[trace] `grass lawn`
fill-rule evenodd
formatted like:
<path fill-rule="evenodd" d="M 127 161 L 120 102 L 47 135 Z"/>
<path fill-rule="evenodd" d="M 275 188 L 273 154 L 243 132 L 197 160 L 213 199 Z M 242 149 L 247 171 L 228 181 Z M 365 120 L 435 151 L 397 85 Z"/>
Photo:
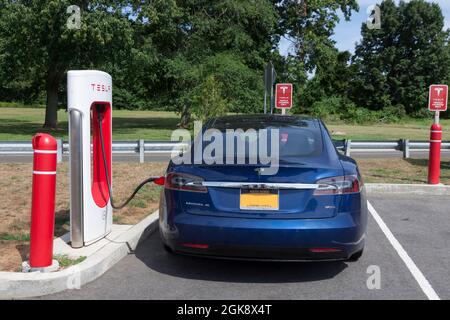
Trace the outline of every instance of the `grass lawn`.
<path fill-rule="evenodd" d="M 179 122 L 179 118 L 176 114 L 171 112 L 143 111 L 113 110 L 113 140 L 134 140 L 138 139 L 153 140 L 170 140 L 171 134 Z M 38 132 L 47 132 L 58 138 L 68 139 L 68 113 L 63 110 L 58 111 L 58 116 L 60 131 L 48 130 L 44 130 L 42 127 L 45 115 L 45 109 L 37 108 L 8 108 L 0 107 L 0 140 L 30 140 L 33 135 Z"/>
<path fill-rule="evenodd" d="M 365 183 L 387 183 L 410 184 L 427 184 L 428 168 L 428 159 L 356 159 Z M 450 185 L 450 158 L 442 159 L 441 166 L 441 184 Z"/>
<path fill-rule="evenodd" d="M 400 139 L 421 140 L 429 140 L 430 128 L 433 120 L 421 119 L 407 119 L 403 124 L 381 124 L 359 125 L 354 125 L 338 123 L 325 123 L 335 139 L 371 140 L 396 140 Z M 450 140 L 450 119 L 440 120 L 443 127 L 443 140 Z"/>
<path fill-rule="evenodd" d="M 179 116 L 172 112 L 142 111 L 114 110 L 113 115 L 113 139 L 118 140 L 134 140 L 138 139 L 153 140 L 169 140 L 172 132 L 179 121 Z M 336 139 L 377 140 L 396 140 L 404 138 L 414 140 L 429 140 L 429 130 L 432 120 L 421 120 L 409 119 L 401 124 L 387 124 L 353 125 L 331 122 L 326 124 Z M 45 108 L 18 108 L 4 107 L 0 105 L 0 140 L 29 140 L 37 132 L 46 132 L 42 128 L 44 118 Z M 67 113 L 61 109 L 58 114 L 60 131 L 49 131 L 55 137 L 67 139 Z M 450 140 L 450 120 L 441 120 L 444 129 L 443 140 Z"/>

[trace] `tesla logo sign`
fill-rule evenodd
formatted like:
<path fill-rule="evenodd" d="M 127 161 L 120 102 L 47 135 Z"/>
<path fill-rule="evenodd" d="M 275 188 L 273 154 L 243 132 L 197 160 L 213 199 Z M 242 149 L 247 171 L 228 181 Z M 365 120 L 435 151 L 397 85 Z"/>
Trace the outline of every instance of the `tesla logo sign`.
<path fill-rule="evenodd" d="M 94 83 L 91 84 L 92 91 L 101 92 L 110 92 L 111 90 L 111 86 L 109 85 Z"/>
<path fill-rule="evenodd" d="M 292 103 L 293 85 L 291 84 L 277 84 L 276 87 L 275 105 L 277 109 L 291 109 L 292 107 Z"/>
<path fill-rule="evenodd" d="M 432 111 L 446 111 L 447 109 L 448 95 L 448 86 L 446 85 L 433 85 L 430 87 L 429 98 L 429 110 Z"/>

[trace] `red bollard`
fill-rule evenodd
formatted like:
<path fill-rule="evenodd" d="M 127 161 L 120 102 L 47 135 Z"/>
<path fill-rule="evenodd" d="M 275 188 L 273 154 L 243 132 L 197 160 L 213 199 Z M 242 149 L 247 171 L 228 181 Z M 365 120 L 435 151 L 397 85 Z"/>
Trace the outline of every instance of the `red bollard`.
<path fill-rule="evenodd" d="M 30 245 L 30 257 L 29 264 L 31 268 L 44 268 L 52 265 L 55 210 L 56 177 L 57 155 L 57 142 L 51 135 L 39 133 L 33 137 L 32 144 L 34 150 L 33 171 L 32 202 L 31 222 Z"/>
<path fill-rule="evenodd" d="M 442 132 L 442 128 L 440 124 L 435 123 L 431 126 L 430 143 L 429 163 L 428 180 L 428 184 L 440 184 L 440 166 L 441 154 Z"/>

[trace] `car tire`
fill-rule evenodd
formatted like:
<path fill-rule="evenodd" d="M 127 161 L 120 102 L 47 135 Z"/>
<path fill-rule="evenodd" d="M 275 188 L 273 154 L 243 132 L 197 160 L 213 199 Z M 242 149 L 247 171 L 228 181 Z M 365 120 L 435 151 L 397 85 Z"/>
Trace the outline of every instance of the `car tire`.
<path fill-rule="evenodd" d="M 359 260 L 362 256 L 363 255 L 364 249 L 361 249 L 361 250 L 357 252 L 350 256 L 351 257 L 346 260 L 350 262 L 355 262 Z"/>

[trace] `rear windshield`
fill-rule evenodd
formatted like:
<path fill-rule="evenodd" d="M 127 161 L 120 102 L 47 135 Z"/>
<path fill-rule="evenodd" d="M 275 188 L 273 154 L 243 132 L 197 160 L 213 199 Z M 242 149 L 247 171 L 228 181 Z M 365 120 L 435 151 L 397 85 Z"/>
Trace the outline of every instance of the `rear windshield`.
<path fill-rule="evenodd" d="M 267 154 L 272 154 L 272 146 L 278 147 L 279 162 L 296 163 L 300 162 L 305 158 L 315 157 L 321 155 L 323 151 L 323 146 L 322 137 L 319 125 L 316 120 L 303 120 L 293 117 L 286 117 L 286 119 L 280 119 L 269 121 L 255 121 L 255 119 L 246 119 L 239 121 L 233 121 L 225 119 L 220 119 L 211 123 L 206 129 L 215 129 L 216 132 L 220 132 L 223 143 L 223 153 L 228 152 L 227 156 L 229 157 L 230 150 L 226 148 L 227 140 L 231 137 L 234 141 L 233 157 L 237 158 L 248 158 L 252 150 L 256 150 L 261 151 L 260 148 L 265 146 Z M 215 137 L 210 139 L 211 141 L 203 142 L 203 149 L 207 148 L 209 143 L 214 141 Z M 277 138 L 277 142 L 271 141 L 271 137 Z M 266 136 L 266 138 L 260 138 L 260 133 Z M 230 130 L 234 131 L 234 135 L 230 135 Z M 241 147 L 238 147 L 239 143 Z"/>

